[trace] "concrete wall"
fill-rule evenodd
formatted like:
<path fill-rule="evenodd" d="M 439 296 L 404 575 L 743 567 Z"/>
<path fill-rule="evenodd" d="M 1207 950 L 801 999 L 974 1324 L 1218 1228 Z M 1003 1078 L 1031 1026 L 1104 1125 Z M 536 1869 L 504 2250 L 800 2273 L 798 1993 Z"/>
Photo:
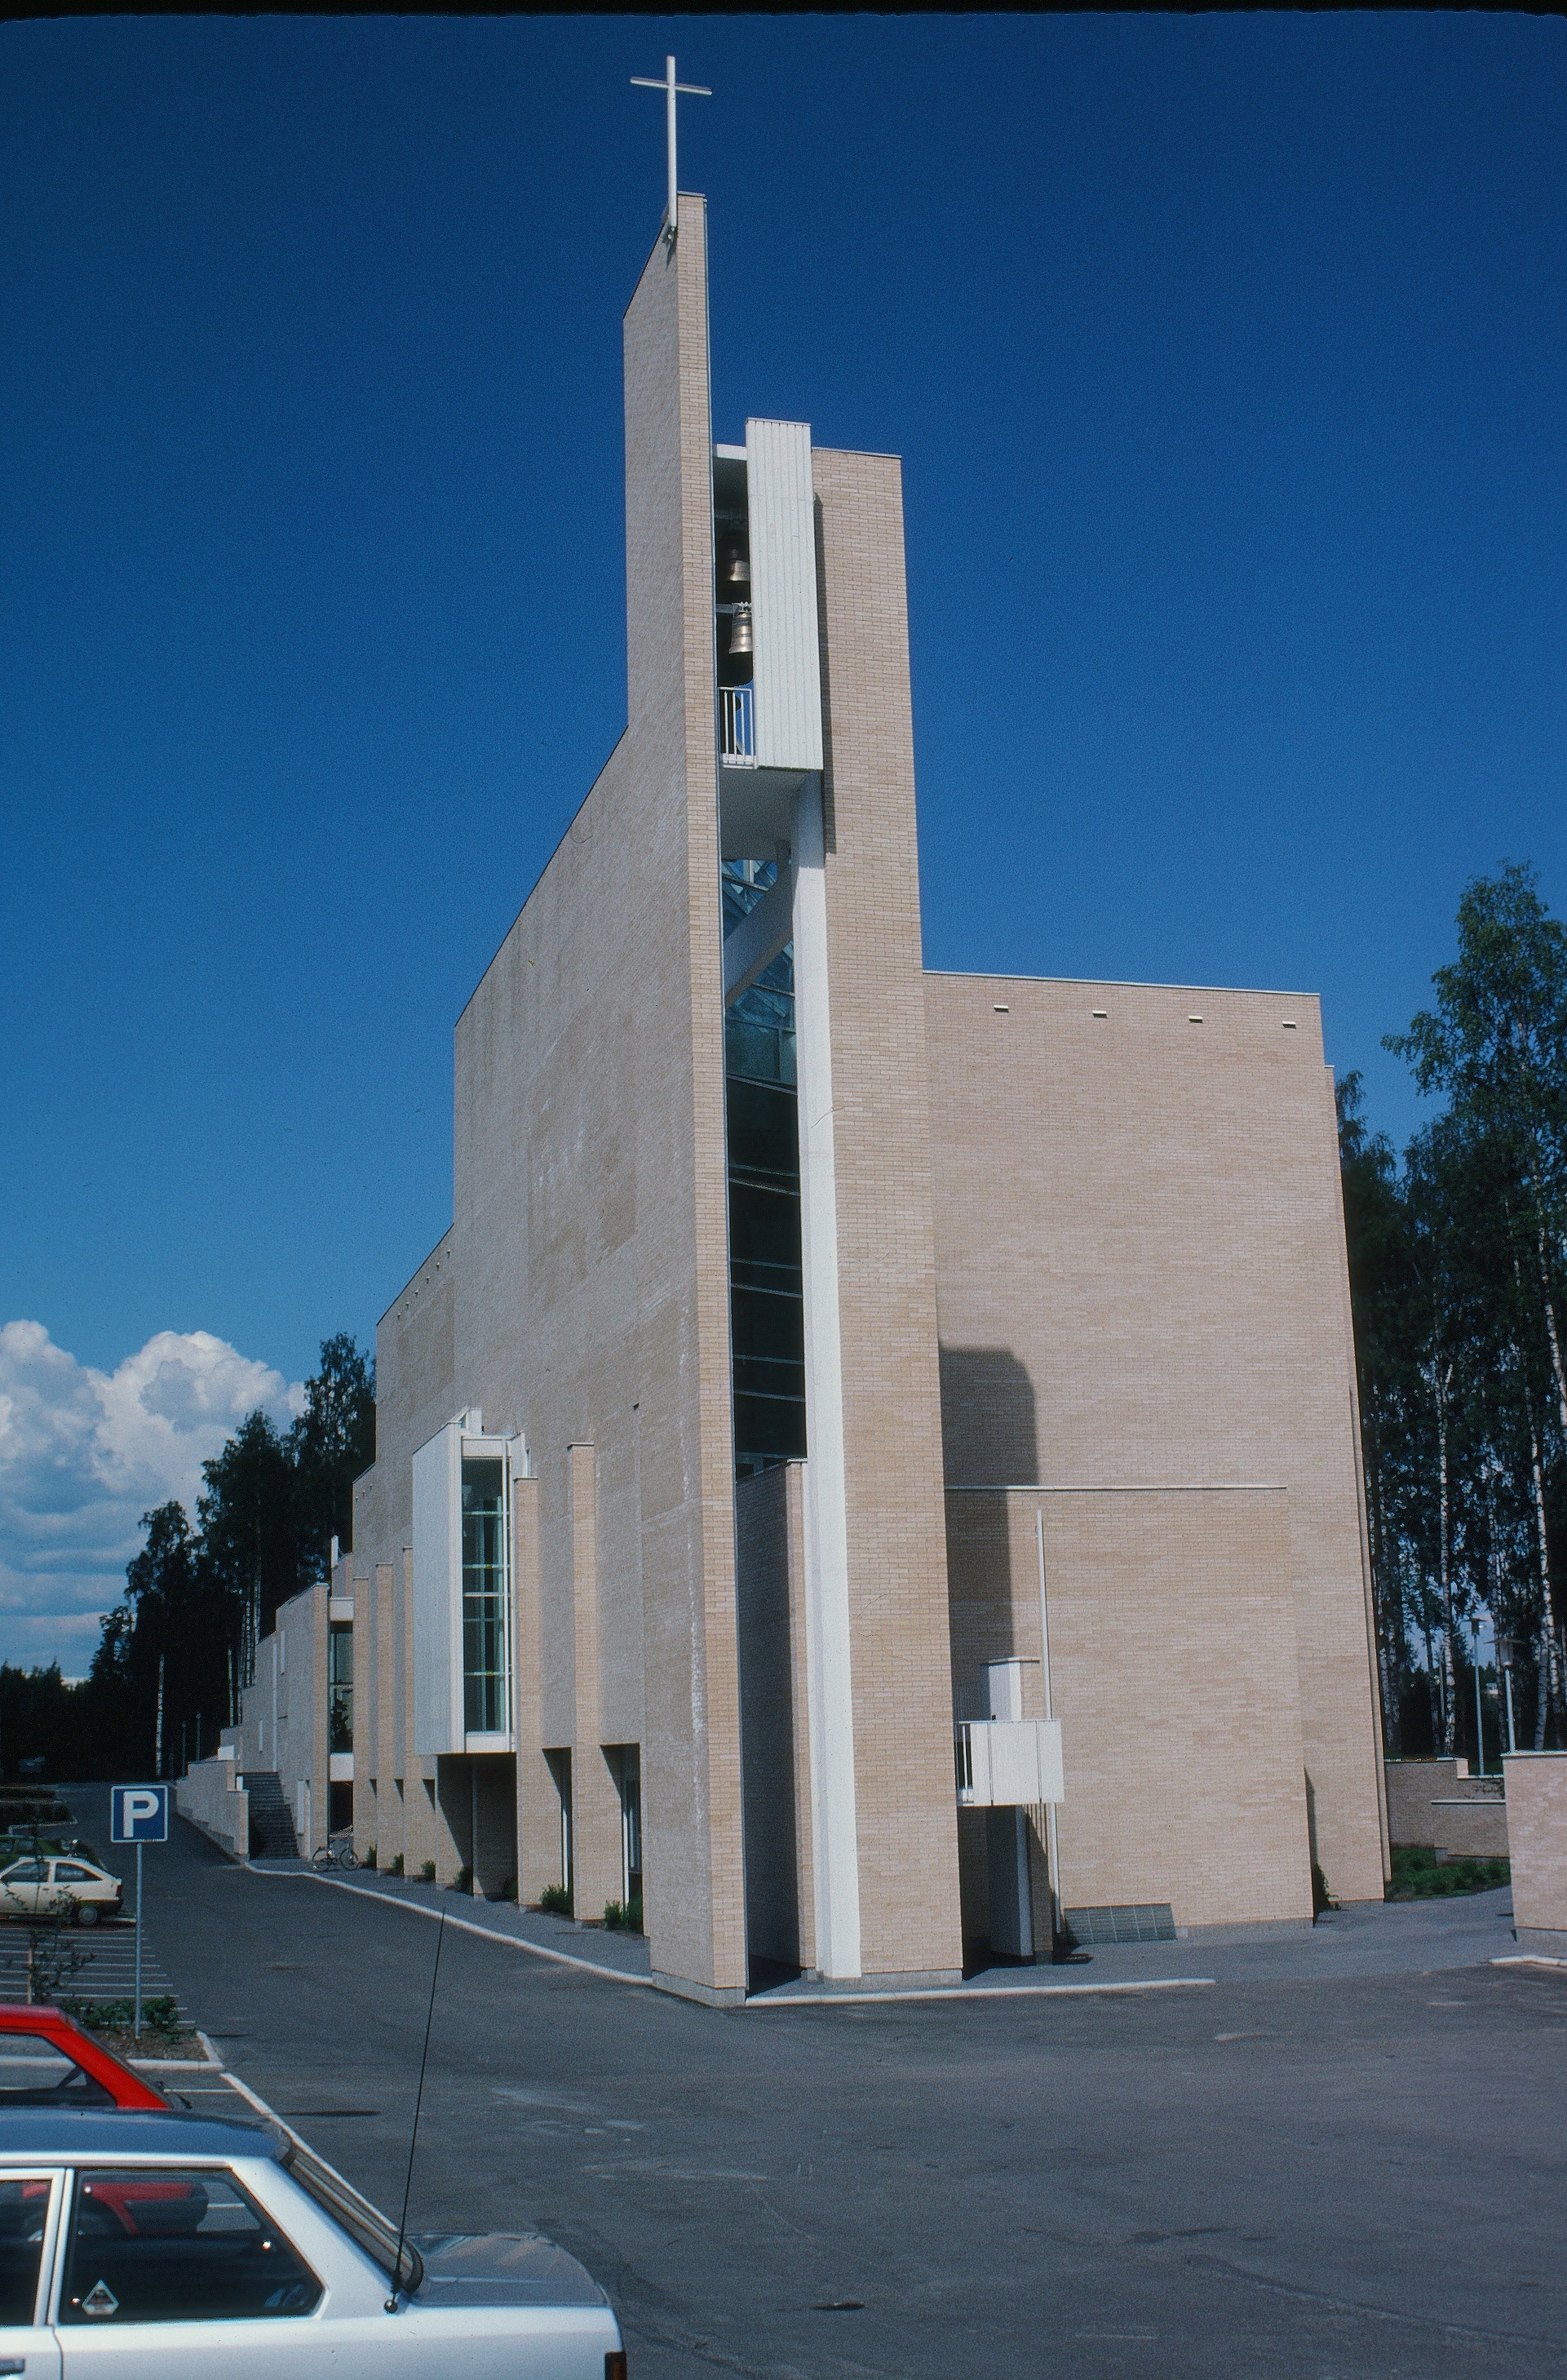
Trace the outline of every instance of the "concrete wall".
<path fill-rule="evenodd" d="M 1315 1001 L 1304 996 L 986 977 L 927 977 L 946 1463 L 948 1481 L 1198 1487 L 1266 1483 L 1288 1490 L 1288 1558 L 1294 1603 L 1294 1697 L 1281 1674 L 1243 1718 L 1252 1742 L 1299 1721 L 1316 1855 L 1341 1901 L 1379 1900 L 1385 1873 L 1379 1728 L 1333 1099 Z"/>
<path fill-rule="evenodd" d="M 1555 1956 L 1567 1955 L 1567 1752 L 1504 1755 L 1511 1854 L 1514 1927 L 1521 1949 L 1537 1949 Z"/>
<path fill-rule="evenodd" d="M 1058 1815 L 1061 1900 L 1065 1907 L 1169 1902 L 1180 1930 L 1303 1928 L 1312 1923 L 1312 1893 L 1296 1675 L 1295 1621 L 1286 1498 L 1281 1489 L 1076 1489 L 1046 1493 L 999 1488 L 947 1494 L 953 1669 L 959 1716 L 981 1716 L 981 1664 L 997 1659 L 1025 1661 L 1025 1718 L 1043 1717 L 1039 1523 L 1043 1523 L 1053 1712 L 1062 1724 L 1065 1792 Z M 965 1813 L 965 1906 L 970 1926 L 984 1931 L 984 1813 Z"/>
<path fill-rule="evenodd" d="M 193 1764 L 176 1786 L 176 1806 L 179 1815 L 196 1825 L 224 1850 L 240 1861 L 249 1857 L 249 1794 L 236 1784 L 239 1773 L 237 1761 L 215 1758 Z"/>

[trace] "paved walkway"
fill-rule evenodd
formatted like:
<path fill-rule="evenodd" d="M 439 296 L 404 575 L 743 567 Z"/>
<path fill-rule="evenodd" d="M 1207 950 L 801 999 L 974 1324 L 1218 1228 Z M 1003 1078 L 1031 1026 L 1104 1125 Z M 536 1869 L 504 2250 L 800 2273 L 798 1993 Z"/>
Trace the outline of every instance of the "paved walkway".
<path fill-rule="evenodd" d="M 306 1861 L 254 1861 L 249 1864 L 257 1874 L 295 1878 L 310 1888 L 332 1885 L 437 1914 L 443 1912 L 449 1920 L 603 1973 L 646 1979 L 650 1973 L 650 1951 L 645 1937 L 578 1925 L 572 1920 L 518 1907 L 513 1901 L 486 1900 L 418 1880 L 365 1869 L 314 1871 Z"/>

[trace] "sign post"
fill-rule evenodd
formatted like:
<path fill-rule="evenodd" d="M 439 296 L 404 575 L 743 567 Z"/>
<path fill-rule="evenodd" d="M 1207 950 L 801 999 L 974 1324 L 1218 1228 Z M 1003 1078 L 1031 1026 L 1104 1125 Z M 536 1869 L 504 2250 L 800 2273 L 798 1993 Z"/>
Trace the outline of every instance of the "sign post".
<path fill-rule="evenodd" d="M 168 1787 L 163 1784 L 145 1786 L 117 1786 L 111 1789 L 111 1817 L 110 1839 L 113 1843 L 134 1843 L 136 1848 L 135 1991 L 134 2034 L 139 2040 L 141 2033 L 142 1993 L 142 1948 L 143 1846 L 146 1841 L 164 1842 L 168 1836 Z"/>

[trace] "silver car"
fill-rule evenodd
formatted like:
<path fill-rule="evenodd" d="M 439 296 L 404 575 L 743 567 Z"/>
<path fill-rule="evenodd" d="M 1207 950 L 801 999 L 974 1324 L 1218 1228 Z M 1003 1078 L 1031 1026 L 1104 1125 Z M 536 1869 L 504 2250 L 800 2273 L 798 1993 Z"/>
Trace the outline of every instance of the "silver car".
<path fill-rule="evenodd" d="M 395 2227 L 302 2146 L 261 2125 L 174 2112 L 0 2110 L 0 2374 L 51 2380 L 626 2380 L 620 2328 L 603 2293 L 572 2257 L 539 2235 L 418 2236 L 398 2246 Z"/>

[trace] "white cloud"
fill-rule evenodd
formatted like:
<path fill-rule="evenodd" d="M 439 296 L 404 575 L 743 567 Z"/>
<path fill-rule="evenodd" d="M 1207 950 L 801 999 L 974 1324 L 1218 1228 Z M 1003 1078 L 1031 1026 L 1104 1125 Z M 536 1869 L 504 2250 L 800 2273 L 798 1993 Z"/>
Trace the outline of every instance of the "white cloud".
<path fill-rule="evenodd" d="M 0 1658 L 25 1665 L 57 1658 L 67 1674 L 83 1672 L 97 1639 L 99 1617 L 123 1595 L 125 1567 L 140 1545 L 140 1515 L 174 1497 L 193 1515 L 202 1467 L 247 1415 L 260 1406 L 284 1426 L 304 1406 L 303 1385 L 285 1383 L 280 1374 L 209 1333 L 159 1332 L 109 1374 L 79 1364 L 37 1322 L 18 1320 L 0 1327 Z"/>

